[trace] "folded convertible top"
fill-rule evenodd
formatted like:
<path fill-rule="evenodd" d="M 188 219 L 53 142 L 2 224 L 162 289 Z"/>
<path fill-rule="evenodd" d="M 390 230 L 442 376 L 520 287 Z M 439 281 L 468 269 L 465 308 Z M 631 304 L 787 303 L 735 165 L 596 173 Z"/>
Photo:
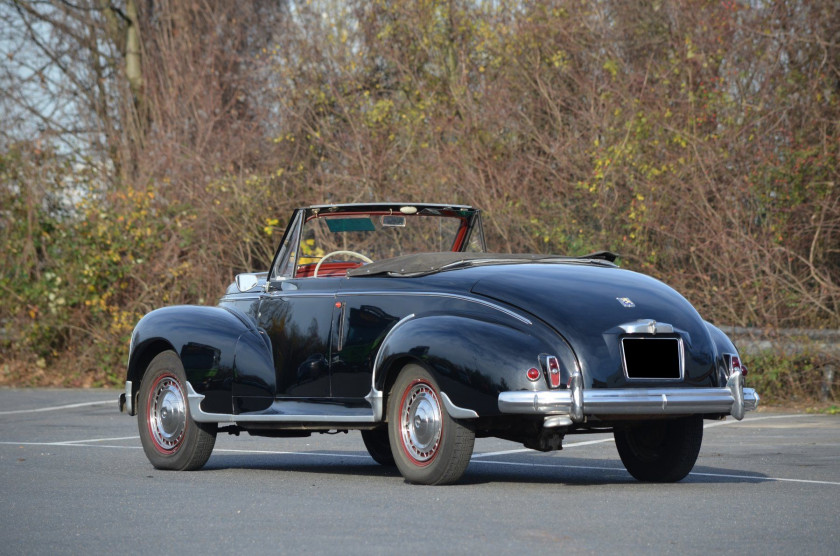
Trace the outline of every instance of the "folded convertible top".
<path fill-rule="evenodd" d="M 368 276 L 399 276 L 408 277 L 425 275 L 443 271 L 472 266 L 508 264 L 547 263 L 585 264 L 589 263 L 613 265 L 618 255 L 607 250 L 586 255 L 573 257 L 566 256 L 539 254 L 464 253 L 459 252 L 425 253 L 401 256 L 374 262 L 348 271 L 346 275 L 355 277 Z"/>

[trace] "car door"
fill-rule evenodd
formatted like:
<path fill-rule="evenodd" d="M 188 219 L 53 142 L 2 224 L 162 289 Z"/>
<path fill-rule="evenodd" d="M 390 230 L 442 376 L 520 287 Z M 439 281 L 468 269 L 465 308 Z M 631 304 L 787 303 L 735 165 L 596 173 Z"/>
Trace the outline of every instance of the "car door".
<path fill-rule="evenodd" d="M 341 295 L 338 300 L 337 307 L 340 311 L 332 351 L 331 363 L 332 395 L 347 403 L 360 402 L 370 393 L 372 385 L 373 360 L 387 331 L 404 315 L 406 303 L 399 297 L 390 297 L 371 295 Z"/>
<path fill-rule="evenodd" d="M 330 371 L 329 367 L 332 325 L 335 305 L 335 294 L 340 278 L 324 277 L 281 280 L 270 284 L 269 291 L 261 296 L 258 318 L 259 325 L 269 337 L 276 374 L 276 395 L 277 399 L 300 398 L 326 398 L 330 396 Z"/>

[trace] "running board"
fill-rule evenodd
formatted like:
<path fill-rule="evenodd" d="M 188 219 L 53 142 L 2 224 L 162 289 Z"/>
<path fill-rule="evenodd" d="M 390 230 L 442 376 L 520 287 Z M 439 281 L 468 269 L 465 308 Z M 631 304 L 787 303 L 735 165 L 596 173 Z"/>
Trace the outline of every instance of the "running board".
<path fill-rule="evenodd" d="M 186 385 L 190 415 L 195 422 L 210 423 L 327 423 L 346 424 L 355 423 L 362 424 L 383 422 L 382 392 L 373 391 L 366 398 L 371 407 L 351 407 L 325 402 L 309 402 L 286 400 L 275 400 L 269 408 L 258 413 L 228 414 L 204 412 L 200 406 L 205 396 L 196 392 L 189 381 Z M 441 392 L 445 408 L 453 418 L 477 418 L 478 414 L 474 411 L 456 406 L 445 393 Z"/>
<path fill-rule="evenodd" d="M 206 413 L 201 408 L 201 403 L 205 396 L 196 392 L 191 384 L 187 382 L 187 394 L 190 413 L 193 420 L 197 422 L 208 423 L 225 423 L 229 422 L 242 423 L 295 423 L 299 422 L 312 423 L 376 423 L 373 409 L 369 407 L 353 408 L 340 405 L 309 402 L 281 400 L 275 400 L 271 406 L 262 412 L 238 414 Z"/>

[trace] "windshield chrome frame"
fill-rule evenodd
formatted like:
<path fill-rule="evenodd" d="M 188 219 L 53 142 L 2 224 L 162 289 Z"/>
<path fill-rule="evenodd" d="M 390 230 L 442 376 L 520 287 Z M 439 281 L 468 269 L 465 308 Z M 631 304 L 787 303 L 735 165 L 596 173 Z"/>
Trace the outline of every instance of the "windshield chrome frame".
<path fill-rule="evenodd" d="M 293 276 L 293 272 L 294 264 L 297 259 L 297 251 L 299 247 L 300 237 L 305 210 L 297 209 L 293 215 L 282 239 L 278 251 L 272 264 L 272 271 L 269 277 L 269 282 L 288 279 Z"/>

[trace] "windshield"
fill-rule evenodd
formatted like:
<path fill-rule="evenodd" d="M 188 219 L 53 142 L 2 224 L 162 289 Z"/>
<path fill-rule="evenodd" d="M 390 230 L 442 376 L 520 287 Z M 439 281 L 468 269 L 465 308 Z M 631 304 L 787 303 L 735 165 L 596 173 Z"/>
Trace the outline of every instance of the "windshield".
<path fill-rule="evenodd" d="M 454 246 L 463 222 L 462 218 L 449 218 L 434 216 L 376 215 L 365 214 L 356 216 L 348 215 L 315 217 L 308 220 L 304 226 L 299 264 L 316 262 L 327 253 L 341 250 L 345 251 L 349 250 L 364 255 L 372 260 L 382 260 L 413 253 L 451 251 Z"/>
<path fill-rule="evenodd" d="M 295 277 L 344 275 L 347 270 L 369 263 L 412 254 L 459 251 L 481 252 L 484 248 L 480 241 L 472 241 L 464 245 L 471 221 L 465 216 L 450 213 L 445 215 L 440 212 L 405 214 L 390 212 L 370 212 L 326 214 L 310 213 L 303 223 L 298 247 L 294 273 Z"/>
<path fill-rule="evenodd" d="M 360 205 L 317 206 L 298 210 L 290 223 L 274 261 L 272 279 L 333 276 L 345 276 L 347 271 L 366 264 L 416 254 L 458 252 L 481 253 L 485 250 L 480 218 L 477 210 L 465 206 L 423 205 L 416 206 L 388 205 L 383 203 L 379 206 Z"/>

